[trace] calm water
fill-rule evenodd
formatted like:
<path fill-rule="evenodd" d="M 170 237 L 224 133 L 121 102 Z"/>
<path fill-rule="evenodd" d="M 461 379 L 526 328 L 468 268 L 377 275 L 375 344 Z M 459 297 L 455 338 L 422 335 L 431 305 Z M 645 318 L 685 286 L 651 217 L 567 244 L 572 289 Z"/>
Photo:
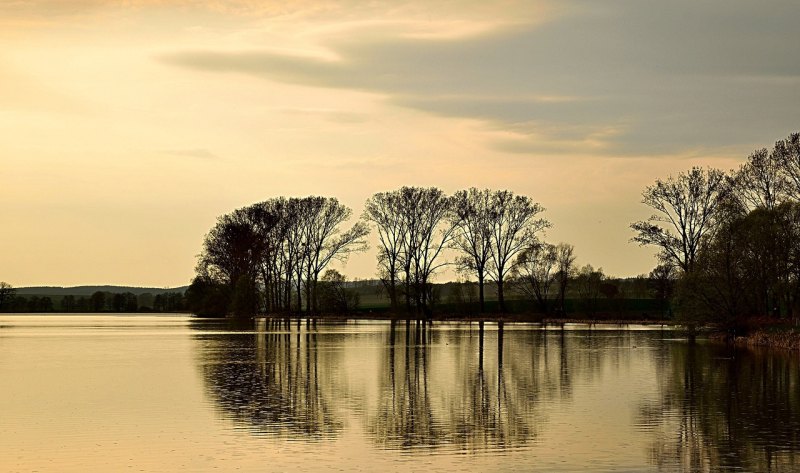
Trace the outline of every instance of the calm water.
<path fill-rule="evenodd" d="M 439 324 L 427 329 L 386 322 L 284 325 L 265 321 L 238 326 L 183 317 L 119 316 L 24 316 L 0 315 L 0 471 L 427 471 L 800 471 L 800 375 L 797 354 L 739 351 L 700 341 L 693 346 L 673 332 L 632 327 L 626 330 L 544 330 L 539 326 L 486 324 L 482 335 L 477 324 Z"/>

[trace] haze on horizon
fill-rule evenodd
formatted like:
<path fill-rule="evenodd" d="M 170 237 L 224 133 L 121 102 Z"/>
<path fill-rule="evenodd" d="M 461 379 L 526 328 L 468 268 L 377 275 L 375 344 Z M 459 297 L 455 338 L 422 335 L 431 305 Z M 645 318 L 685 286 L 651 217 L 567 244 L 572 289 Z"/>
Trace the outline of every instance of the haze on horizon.
<path fill-rule="evenodd" d="M 705 1 L 401 1 L 397 2 L 209 0 L 14 0 L 0 4 L 0 217 L 0 278 L 16 286 L 110 284 L 163 287 L 189 284 L 204 235 L 223 212 L 275 196 L 333 195 L 360 215 L 366 197 L 405 185 L 437 186 L 449 193 L 471 186 L 508 189 L 541 201 L 552 224 L 545 239 L 574 243 L 579 265 L 589 263 L 619 277 L 647 273 L 655 264 L 652 251 L 630 243 L 630 223 L 650 215 L 639 196 L 646 184 L 697 165 L 733 169 L 753 150 L 769 146 L 800 128 L 800 35 L 796 27 L 800 14 L 795 2 Z M 342 271 L 349 277 L 375 277 L 375 250 L 352 257 Z"/>

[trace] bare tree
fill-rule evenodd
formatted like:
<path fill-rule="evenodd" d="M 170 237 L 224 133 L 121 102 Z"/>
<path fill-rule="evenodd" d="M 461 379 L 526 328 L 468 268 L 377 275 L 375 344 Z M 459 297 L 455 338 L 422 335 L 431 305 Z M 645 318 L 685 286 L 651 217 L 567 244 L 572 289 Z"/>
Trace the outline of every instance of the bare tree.
<path fill-rule="evenodd" d="M 786 192 L 790 197 L 796 201 L 800 201 L 800 133 L 791 133 L 787 139 L 776 142 L 773 153 L 780 164 L 786 180 Z"/>
<path fill-rule="evenodd" d="M 715 169 L 702 169 L 694 166 L 690 171 L 669 178 L 665 181 L 657 180 L 655 184 L 646 188 L 643 192 L 642 202 L 658 212 L 646 220 L 633 223 L 630 227 L 638 234 L 631 239 L 641 245 L 653 245 L 661 250 L 660 257 L 663 261 L 673 263 L 687 273 L 693 270 L 700 244 L 711 229 L 715 215 L 726 190 L 726 182 L 724 173 Z"/>
<path fill-rule="evenodd" d="M 407 219 L 408 235 L 406 247 L 407 277 L 413 284 L 415 305 L 428 318 L 431 314 L 431 276 L 440 268 L 449 263 L 439 256 L 448 245 L 454 233 L 454 227 L 451 223 L 452 199 L 448 197 L 438 188 L 405 187 L 400 190 L 403 197 L 403 208 Z"/>
<path fill-rule="evenodd" d="M 743 207 L 751 210 L 757 208 L 774 209 L 780 202 L 786 187 L 786 178 L 782 170 L 781 156 L 776 153 L 770 153 L 765 147 L 752 153 L 744 164 L 731 177 L 732 184 L 735 191 L 734 195 Z"/>
<path fill-rule="evenodd" d="M 363 215 L 364 219 L 373 223 L 377 229 L 379 242 L 378 255 L 378 263 L 381 270 L 381 278 L 389 296 L 392 311 L 398 311 L 398 283 L 402 267 L 403 253 L 407 239 L 408 229 L 407 220 L 402 209 L 402 195 L 399 191 L 377 193 L 367 200 Z"/>
<path fill-rule="evenodd" d="M 556 278 L 558 286 L 559 311 L 562 315 L 566 313 L 566 309 L 565 304 L 567 287 L 576 270 L 575 263 L 576 258 L 574 254 L 574 246 L 566 243 L 559 243 L 556 247 L 556 251 L 557 269 Z"/>
<path fill-rule="evenodd" d="M 316 288 L 320 274 L 333 259 L 344 260 L 351 252 L 366 250 L 366 242 L 363 238 L 370 232 L 367 224 L 363 222 L 357 222 L 349 230 L 342 232 L 340 226 L 351 217 L 352 210 L 340 203 L 336 198 L 310 197 L 303 199 L 306 205 L 305 219 L 303 227 L 304 237 L 307 249 L 305 256 L 304 275 L 306 280 L 307 312 L 317 312 Z"/>
<path fill-rule="evenodd" d="M 550 226 L 548 221 L 536 216 L 544 210 L 540 204 L 535 202 L 527 196 L 519 196 L 509 191 L 497 191 L 492 194 L 490 217 L 491 253 L 491 263 L 488 268 L 489 273 L 497 283 L 500 311 L 505 312 L 504 284 L 506 276 L 513 267 L 514 259 L 518 253 L 536 241 L 536 233 Z"/>
<path fill-rule="evenodd" d="M 522 293 L 534 299 L 542 313 L 548 313 L 551 288 L 558 278 L 558 253 L 555 245 L 542 242 L 533 245 L 527 248 L 519 254 L 513 273 L 519 289 Z"/>
<path fill-rule="evenodd" d="M 267 313 L 283 309 L 282 298 L 284 281 L 282 271 L 280 267 L 283 243 L 291 221 L 285 216 L 286 198 L 277 198 L 255 204 L 248 207 L 254 229 L 260 241 L 260 250 L 261 256 L 258 267 L 264 292 L 264 308 Z"/>
<path fill-rule="evenodd" d="M 410 312 L 413 308 L 427 316 L 431 314 L 432 292 L 431 277 L 440 268 L 448 263 L 440 255 L 451 241 L 454 231 L 452 211 L 452 200 L 438 188 L 403 187 L 398 190 L 376 194 L 368 200 L 365 206 L 364 218 L 377 226 L 380 244 L 378 263 L 394 309 L 400 304 L 397 300 L 398 284 L 402 278 L 406 310 Z"/>
<path fill-rule="evenodd" d="M 490 261 L 492 237 L 491 216 L 492 192 L 487 189 L 480 190 L 474 187 L 467 190 L 458 191 L 453 197 L 453 224 L 455 231 L 452 246 L 462 254 L 455 263 L 464 271 L 475 273 L 478 279 L 480 311 L 485 312 L 485 300 L 484 293 L 485 279 Z"/>

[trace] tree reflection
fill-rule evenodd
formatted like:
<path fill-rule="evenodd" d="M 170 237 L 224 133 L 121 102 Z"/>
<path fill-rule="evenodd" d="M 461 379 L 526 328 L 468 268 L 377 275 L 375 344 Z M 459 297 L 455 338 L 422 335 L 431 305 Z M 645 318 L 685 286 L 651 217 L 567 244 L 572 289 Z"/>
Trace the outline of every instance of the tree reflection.
<path fill-rule="evenodd" d="M 318 370 L 320 363 L 317 347 L 317 334 L 312 331 L 290 330 L 289 322 L 259 320 L 254 328 L 252 321 L 248 327 L 225 327 L 226 332 L 197 336 L 204 341 L 200 364 L 208 395 L 228 418 L 258 434 L 266 434 L 289 438 L 321 439 L 335 436 L 342 428 L 342 421 L 334 414 L 329 397 L 333 394 L 325 390 L 329 385 L 326 375 Z M 226 330 L 248 328 L 246 333 L 227 332 Z M 335 356 L 335 352 L 326 352 L 324 356 Z"/>
<path fill-rule="evenodd" d="M 571 396 L 571 372 L 595 369 L 594 363 L 585 363 L 585 353 L 571 351 L 563 334 L 541 331 L 506 331 L 502 325 L 492 324 L 492 331 L 479 322 L 466 330 L 462 327 L 455 330 L 433 330 L 425 323 L 409 324 L 392 324 L 386 339 L 385 347 L 380 356 L 378 400 L 376 408 L 368 416 L 367 427 L 374 441 L 384 448 L 409 449 L 417 447 L 454 449 L 467 451 L 518 448 L 536 439 L 547 419 L 547 404 Z"/>
<path fill-rule="evenodd" d="M 465 452 L 497 451 L 528 447 L 542 436 L 554 412 L 565 412 L 564 405 L 573 402 L 574 386 L 602 385 L 604 373 L 626 373 L 637 356 L 652 356 L 661 373 L 671 372 L 670 351 L 663 342 L 658 349 L 632 354 L 631 347 L 648 343 L 653 335 L 629 332 L 548 330 L 492 323 L 430 325 L 419 321 L 384 323 L 320 323 L 277 320 L 242 327 L 212 326 L 197 322 L 198 362 L 209 398 L 223 417 L 256 434 L 265 434 L 293 440 L 312 441 L 338 437 L 346 425 L 357 434 L 360 427 L 365 440 L 380 448 L 395 450 L 431 449 Z M 705 395 L 703 383 L 707 375 L 694 367 L 663 387 L 688 386 L 690 393 L 679 392 L 692 407 Z M 678 393 L 664 396 L 664 401 L 643 410 L 656 425 L 668 410 L 680 407 Z M 682 427 L 688 442 L 699 428 L 693 424 Z M 786 403 L 781 399 L 758 399 L 779 407 Z M 698 422 L 692 418 L 694 406 L 686 414 L 687 422 Z M 796 375 L 787 379 L 796 384 Z"/>
<path fill-rule="evenodd" d="M 395 321 L 391 323 L 385 357 L 381 364 L 380 378 L 380 390 L 377 413 L 371 417 L 369 428 L 372 436 L 378 443 L 403 448 L 419 446 L 434 446 L 442 442 L 446 437 L 446 429 L 432 418 L 433 408 L 428 387 L 428 365 L 427 350 L 429 329 L 426 323 L 415 322 L 413 329 L 410 320 L 402 334 L 402 345 L 397 347 L 397 329 Z"/>
<path fill-rule="evenodd" d="M 724 346 L 688 344 L 673 346 L 664 352 L 664 362 L 657 367 L 662 380 L 660 400 L 642 405 L 640 416 L 642 427 L 654 433 L 650 453 L 652 462 L 663 470 L 712 471 L 742 469 L 748 471 L 797 471 L 800 467 L 796 459 L 800 446 L 800 377 L 797 358 L 785 353 L 732 349 Z"/>

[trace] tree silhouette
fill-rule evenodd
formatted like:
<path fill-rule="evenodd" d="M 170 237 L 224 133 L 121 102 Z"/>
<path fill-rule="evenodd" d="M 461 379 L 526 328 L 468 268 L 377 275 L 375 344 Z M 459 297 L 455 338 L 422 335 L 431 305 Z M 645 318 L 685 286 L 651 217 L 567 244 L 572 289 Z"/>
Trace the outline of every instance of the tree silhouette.
<path fill-rule="evenodd" d="M 505 312 L 504 284 L 506 277 L 513 268 L 514 259 L 518 253 L 536 241 L 536 233 L 550 226 L 549 221 L 536 217 L 544 210 L 542 206 L 526 196 L 520 196 L 508 191 L 497 191 L 492 194 L 490 218 L 489 222 L 491 239 L 490 251 L 491 261 L 489 268 L 489 274 L 495 279 L 497 286 L 500 311 Z"/>
<path fill-rule="evenodd" d="M 9 306 L 16 295 L 16 290 L 8 283 L 0 280 L 0 311 L 4 311 Z"/>
<path fill-rule="evenodd" d="M 646 220 L 633 223 L 630 227 L 638 234 L 631 239 L 641 245 L 651 245 L 659 248 L 662 261 L 673 263 L 688 273 L 694 268 L 698 250 L 703 240 L 712 228 L 714 218 L 726 189 L 725 174 L 718 170 L 694 167 L 689 171 L 663 181 L 658 179 L 655 184 L 646 188 L 642 194 L 642 202 L 657 212 Z"/>
<path fill-rule="evenodd" d="M 485 281 L 491 257 L 492 229 L 491 223 L 492 213 L 492 192 L 487 189 L 480 190 L 474 187 L 469 189 L 456 192 L 453 198 L 453 224 L 456 230 L 453 239 L 452 246 L 461 252 L 461 256 L 457 259 L 456 263 L 462 270 L 476 274 L 478 282 L 480 311 L 485 312 L 485 298 L 484 291 Z"/>
<path fill-rule="evenodd" d="M 558 253 L 554 245 L 543 242 L 532 245 L 519 254 L 514 273 L 518 289 L 525 295 L 534 299 L 542 313 L 548 313 L 551 288 L 558 278 Z"/>
<path fill-rule="evenodd" d="M 389 296 L 391 310 L 395 312 L 399 309 L 398 292 L 398 286 L 403 265 L 402 263 L 408 235 L 408 225 L 402 207 L 402 195 L 400 191 L 376 193 L 366 201 L 363 215 L 364 219 L 374 224 L 377 230 L 379 243 L 378 252 L 378 261 L 382 282 Z"/>

